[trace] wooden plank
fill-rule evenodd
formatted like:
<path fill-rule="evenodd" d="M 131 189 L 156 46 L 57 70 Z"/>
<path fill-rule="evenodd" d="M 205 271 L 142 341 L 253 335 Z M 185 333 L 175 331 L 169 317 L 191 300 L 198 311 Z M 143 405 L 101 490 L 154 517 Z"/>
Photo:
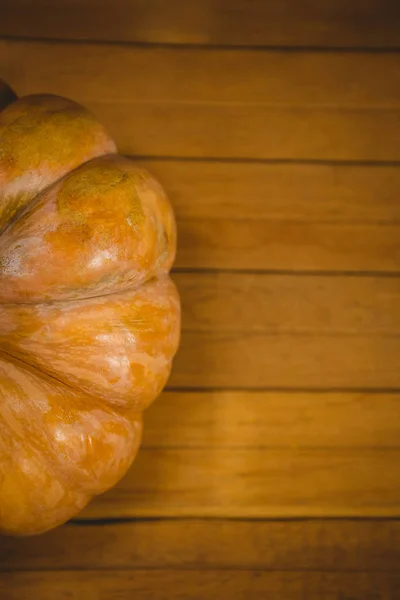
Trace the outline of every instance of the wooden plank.
<path fill-rule="evenodd" d="M 400 454 L 398 450 L 381 449 L 377 450 L 337 449 L 286 450 L 249 448 L 245 449 L 209 449 L 142 449 L 128 474 L 113 490 L 95 499 L 77 518 L 85 519 L 168 516 L 173 517 L 226 517 L 259 518 L 296 517 L 398 517 L 400 510 L 400 489 L 398 477 L 400 466 Z"/>
<path fill-rule="evenodd" d="M 396 273 L 400 273 L 400 225 L 356 225 L 253 220 L 197 220 L 178 221 L 179 237 L 176 267 L 187 269 L 223 269 L 303 271 L 309 272 L 322 271 L 340 271 L 353 273 L 358 271 Z"/>
<path fill-rule="evenodd" d="M 133 1 L 116 0 L 111 4 L 105 0 L 87 0 L 77 3 L 72 0 L 60 0 L 50 3 L 40 0 L 33 5 L 29 0 L 2 0 L 3 12 L 0 28 L 0 35 L 72 39 L 145 42 L 179 44 L 189 44 L 305 46 L 362 47 L 387 47 L 400 45 L 400 17 L 398 4 L 390 0 L 371 0 L 367 3 L 362 0 L 313 0 L 308 2 L 269 0 L 254 0 L 250 3 L 243 0 L 192 0 L 189 4 L 179 0 L 170 0 L 167 4 L 161 0 Z"/>
<path fill-rule="evenodd" d="M 141 159 L 139 163 L 152 172 L 161 181 L 172 201 L 179 221 L 203 219 L 234 220 L 266 220 L 334 224 L 400 224 L 400 203 L 398 199 L 398 191 L 400 187 L 400 167 L 383 165 L 329 164 L 255 163 Z"/>
<path fill-rule="evenodd" d="M 119 145 L 121 152 L 152 156 L 214 157 L 272 159 L 364 160 L 385 161 L 400 160 L 400 131 L 397 126 L 399 121 L 400 59 L 398 55 L 378 55 L 372 58 L 359 55 L 344 58 L 339 54 L 324 55 L 260 53 L 237 51 L 233 53 L 163 49 L 154 50 L 75 44 L 51 44 L 2 41 L 0 45 L 0 69 L 20 94 L 44 91 L 71 96 L 91 108 L 109 129 Z M 187 72 L 195 72 L 197 77 L 187 78 Z"/>
<path fill-rule="evenodd" d="M 142 600 L 169 600 L 172 592 L 174 600 L 219 600 L 224 597 L 234 600 L 242 600 L 249 597 L 270 600 L 303 600 L 307 598 L 329 598 L 329 600 L 340 600 L 351 597 L 352 600 L 395 600 L 398 596 L 400 575 L 395 573 L 371 573 L 279 572 L 248 571 L 244 570 L 226 571 L 147 570 L 137 571 L 81 571 L 3 573 L 0 577 L 0 592 L 4 600 L 18 600 L 36 597 L 45 600 L 80 600 L 84 598 L 88 600 L 113 600 L 131 598 Z"/>
<path fill-rule="evenodd" d="M 335 276 L 309 276 L 214 272 L 210 273 L 205 272 L 181 273 L 172 274 L 180 293 L 183 311 L 183 329 L 187 331 L 206 332 L 277 333 L 308 334 L 385 334 L 392 335 L 400 333 L 400 278 Z"/>
<path fill-rule="evenodd" d="M 178 219 L 179 239 L 177 266 L 185 268 L 259 269 L 352 271 L 367 270 L 398 272 L 400 263 L 400 205 L 397 191 L 400 184 L 400 167 L 367 167 L 336 165 L 291 165 L 189 162 L 183 161 L 152 161 L 143 162 L 164 184 L 173 202 Z"/>
<path fill-rule="evenodd" d="M 356 336 L 299 335 L 250 333 L 186 332 L 182 337 L 181 345 L 177 355 L 169 385 L 175 388 L 227 388 L 337 389 L 395 388 L 400 389 L 400 373 L 399 369 L 400 337 Z"/>
<path fill-rule="evenodd" d="M 10 570 L 101 569 L 192 569 L 205 570 L 212 569 L 323 570 L 332 572 L 357 571 L 400 571 L 400 522 L 393 520 L 361 520 L 263 521 L 213 520 L 162 520 L 84 525 L 70 524 L 41 536 L 22 539 L 2 538 L 0 546 L 0 568 Z"/>
<path fill-rule="evenodd" d="M 269 448 L 394 448 L 400 447 L 399 433 L 400 411 L 400 394 L 348 393 L 290 393 L 268 392 L 170 392 L 166 391 L 146 412 L 143 445 L 147 448 L 244 448 L 248 447 Z"/>
<path fill-rule="evenodd" d="M 169 385 L 173 387 L 204 388 L 283 388 L 320 389 L 398 388 L 400 384 L 398 362 L 400 354 L 399 321 L 400 278 L 274 276 L 259 274 L 224 274 L 176 273 L 174 277 L 182 296 L 183 314 L 183 331 L 181 343 Z"/>
<path fill-rule="evenodd" d="M 124 104 L 94 101 L 85 103 L 100 119 L 112 134 L 122 153 L 152 156 L 190 157 L 194 158 L 217 157 L 255 159 L 374 161 L 400 161 L 400 109 L 379 110 L 292 108 L 273 108 L 268 106 L 200 104 L 154 103 L 135 104 L 128 102 Z"/>
<path fill-rule="evenodd" d="M 128 105 L 155 103 L 250 105 L 262 104 L 268 107 L 350 108 L 377 109 L 400 108 L 400 57 L 397 52 L 389 53 L 285 52 L 229 49 L 225 50 L 174 48 L 154 48 L 80 43 L 76 44 L 12 40 L 0 40 L 2 76 L 17 86 L 19 94 L 42 92 L 46 90 L 63 95 L 71 94 L 88 102 Z"/>

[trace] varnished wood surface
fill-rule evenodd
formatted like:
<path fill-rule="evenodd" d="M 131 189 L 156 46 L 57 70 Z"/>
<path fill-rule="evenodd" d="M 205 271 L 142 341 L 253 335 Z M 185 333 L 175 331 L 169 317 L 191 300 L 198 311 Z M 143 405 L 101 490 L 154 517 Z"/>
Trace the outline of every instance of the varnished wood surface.
<path fill-rule="evenodd" d="M 0 539 L 0 599 L 80 600 L 149 599 L 394 600 L 399 599 L 400 431 L 400 10 L 397 2 L 261 0 L 128 1 L 0 0 L 0 74 L 21 94 L 48 92 L 68 96 L 89 106 L 107 126 L 121 148 L 154 173 L 166 187 L 178 219 L 179 245 L 174 278 L 182 296 L 183 318 L 182 343 L 167 390 L 147 412 L 142 450 L 129 473 L 114 489 L 93 502 L 74 522 L 41 537 L 21 540 Z"/>
<path fill-rule="evenodd" d="M 235 521 L 226 520 L 159 520 L 131 523 L 102 524 L 90 526 L 69 525 L 40 537 L 21 540 L 5 539 L 0 547 L 0 563 L 13 571 L 0 574 L 0 591 L 6 600 L 36 597 L 46 599 L 69 598 L 80 600 L 83 594 L 92 599 L 159 598 L 221 598 L 245 598 L 250 592 L 254 598 L 325 598 L 342 599 L 345 595 L 362 600 L 395 598 L 399 579 L 399 522 L 391 520 Z"/>
<path fill-rule="evenodd" d="M 400 287 L 397 277 L 371 277 L 282 275 L 239 273 L 175 273 L 174 278 L 181 292 L 183 308 L 183 328 L 181 345 L 169 385 L 175 388 L 234 388 L 251 389 L 264 388 L 321 389 L 400 388 L 399 356 L 400 352 L 399 321 Z"/>
<path fill-rule="evenodd" d="M 336 389 L 363 389 L 400 388 L 399 356 L 400 352 L 400 336 L 330 336 L 306 334 L 295 335 L 285 334 L 273 335 L 258 333 L 245 334 L 210 332 L 191 332 L 183 335 L 181 344 L 170 383 L 174 387 L 195 388 L 239 388 Z"/>
<path fill-rule="evenodd" d="M 266 334 L 309 334 L 331 336 L 385 336 L 392 337 L 400 334 L 400 287 L 397 277 L 368 276 L 305 274 L 283 274 L 239 272 L 173 272 L 173 279 L 180 291 L 183 310 L 183 332 L 209 332 L 246 334 L 260 332 Z"/>
<path fill-rule="evenodd" d="M 226 391 L 191 392 L 164 392 L 157 403 L 150 407 L 146 413 L 143 447 L 155 449 L 169 448 L 174 449 L 206 448 L 242 450 L 249 447 L 268 450 L 283 448 L 295 450 L 299 448 L 317 450 L 323 448 L 365 450 L 373 448 L 390 449 L 400 448 L 398 428 L 400 393 L 344 392 L 280 392 Z"/>
<path fill-rule="evenodd" d="M 93 569 L 167 569 L 203 570 L 236 569 L 280 571 L 375 572 L 397 572 L 400 566 L 400 523 L 392 519 L 377 520 L 364 519 L 306 520 L 154 519 L 145 521 L 104 523 L 88 525 L 80 523 L 70 524 L 42 536 L 19 540 L 4 538 L 0 547 L 0 563 L 16 571 L 24 570 Z"/>
<path fill-rule="evenodd" d="M 398 200 L 398 191 L 400 187 L 400 170 L 397 165 L 374 164 L 368 165 L 331 162 L 303 163 L 280 162 L 276 161 L 235 162 L 202 160 L 195 161 L 174 159 L 141 159 L 133 157 L 160 179 L 171 197 L 178 220 L 182 222 L 201 219 L 224 221 L 256 220 L 347 225 L 392 225 L 400 223 L 400 204 Z"/>
<path fill-rule="evenodd" d="M 229 51 L 192 50 L 179 48 L 150 50 L 131 47 L 58 43 L 51 45 L 39 42 L 3 41 L 0 48 L 0 67 L 11 84 L 22 93 L 45 92 L 71 95 L 94 111 L 114 136 L 122 152 L 136 155 L 204 158 L 317 160 L 380 161 L 400 161 L 400 131 L 398 125 L 400 117 L 400 62 L 398 54 L 366 56 L 357 54 L 343 57 L 340 53 L 284 53 L 235 50 Z"/>
<path fill-rule="evenodd" d="M 2 40 L 0 49 L 6 76 L 23 94 L 55 90 L 58 94 L 72 93 L 81 101 L 133 106 L 152 103 L 229 105 L 245 105 L 290 108 L 345 108 L 358 110 L 399 108 L 400 76 L 399 72 L 400 58 L 397 51 L 384 53 L 292 51 L 237 49 L 217 49 L 177 47 L 146 47 L 126 45 L 114 45 L 33 41 L 21 40 Z M 121 124 L 120 115 L 115 115 L 116 120 Z"/>
<path fill-rule="evenodd" d="M 400 254 L 400 225 L 340 225 L 287 222 L 283 221 L 231 220 L 218 221 L 207 219 L 180 221 L 180 243 L 176 264 L 178 268 L 234 270 L 301 271 L 305 272 L 322 271 L 332 272 L 337 271 L 353 273 L 361 271 L 399 274 Z"/>
<path fill-rule="evenodd" d="M 399 586 L 400 577 L 398 573 L 336 573 L 297 571 L 290 572 L 243 570 L 194 571 L 188 572 L 179 570 L 113 571 L 113 576 L 107 571 L 78 571 L 14 573 L 0 578 L 0 593 L 8 600 L 18 600 L 29 597 L 33 589 L 38 596 L 44 600 L 79 600 L 83 597 L 87 600 L 133 598 L 169 600 L 172 592 L 175 600 L 220 600 L 221 594 L 233 600 L 242 600 L 247 597 L 273 600 L 278 597 L 288 600 L 301 600 L 312 597 L 339 600 L 346 596 L 356 600 L 384 600 Z"/>
<path fill-rule="evenodd" d="M 115 0 L 111 3 L 107 0 L 86 0 L 82 3 L 71 0 L 59 0 L 50 3 L 45 0 L 39 0 L 33 4 L 30 0 L 2 0 L 3 13 L 0 25 L 1 35 L 95 40 L 180 44 L 253 45 L 345 47 L 400 47 L 400 12 L 397 0 L 314 0 L 308 1 L 288 0 L 284 2 L 277 0 L 193 0 L 184 3 L 180 0 L 171 0 L 167 3 L 162 0 Z"/>
<path fill-rule="evenodd" d="M 133 466 L 123 480 L 109 493 L 99 497 L 82 512 L 78 518 L 101 519 L 111 517 L 197 516 L 220 516 L 262 518 L 281 517 L 331 517 L 356 516 L 378 517 L 399 516 L 400 493 L 395 479 L 400 467 L 400 449 L 373 448 L 358 450 L 353 448 L 277 449 L 248 447 L 244 449 L 211 447 L 206 448 L 148 449 L 143 448 Z"/>

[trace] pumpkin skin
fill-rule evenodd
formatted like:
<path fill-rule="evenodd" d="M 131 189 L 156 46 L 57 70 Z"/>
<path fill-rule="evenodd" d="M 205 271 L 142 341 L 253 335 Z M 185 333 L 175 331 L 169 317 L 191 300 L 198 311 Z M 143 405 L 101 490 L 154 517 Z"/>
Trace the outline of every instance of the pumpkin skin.
<path fill-rule="evenodd" d="M 159 395 L 169 376 L 180 335 L 180 300 L 169 274 L 176 253 L 176 228 L 172 208 L 160 184 L 146 171 L 117 153 L 115 144 L 95 117 L 76 103 L 55 96 L 38 95 L 17 99 L 10 88 L 0 83 L 0 533 L 19 536 L 41 533 L 71 519 L 95 496 L 112 487 L 127 471 L 139 448 L 142 430 L 142 411 Z"/>

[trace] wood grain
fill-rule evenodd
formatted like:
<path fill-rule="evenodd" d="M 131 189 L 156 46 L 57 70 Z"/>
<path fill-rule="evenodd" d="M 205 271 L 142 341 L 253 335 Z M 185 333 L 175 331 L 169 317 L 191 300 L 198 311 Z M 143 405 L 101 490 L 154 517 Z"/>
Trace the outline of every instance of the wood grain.
<path fill-rule="evenodd" d="M 240 517 L 244 518 L 325 517 L 398 517 L 400 509 L 400 488 L 397 475 L 400 467 L 400 452 L 396 449 L 309 449 L 224 449 L 211 447 L 206 449 L 142 449 L 129 473 L 113 490 L 95 499 L 77 518 L 84 519 L 169 516 L 178 517 Z"/>
<path fill-rule="evenodd" d="M 175 212 L 179 221 L 203 219 L 215 220 L 268 220 L 289 222 L 320 223 L 342 225 L 391 225 L 400 223 L 400 203 L 398 199 L 398 191 L 400 187 L 400 166 L 343 164 L 314 164 L 217 162 L 178 160 L 141 160 L 140 164 L 152 172 L 163 184 L 173 203 Z"/>
<path fill-rule="evenodd" d="M 226 105 L 261 105 L 278 108 L 320 108 L 387 109 L 400 107 L 400 57 L 397 52 L 370 54 L 361 53 L 268 51 L 228 49 L 224 50 L 176 48 L 154 48 L 80 43 L 76 44 L 27 41 L 0 40 L 1 64 L 4 68 L 3 77 L 9 77 L 17 86 L 20 94 L 42 92 L 48 89 L 62 95 L 74 94 L 88 102 L 128 104 L 163 103 Z"/>
<path fill-rule="evenodd" d="M 260 333 L 241 334 L 210 332 L 187 332 L 183 336 L 170 381 L 171 387 L 198 388 L 242 388 L 255 389 L 259 388 L 306 389 L 365 389 L 400 388 L 399 358 L 400 354 L 400 337 L 356 336 L 293 335 L 287 334 L 271 335 Z"/>
<path fill-rule="evenodd" d="M 194 158 L 215 157 L 254 159 L 373 161 L 400 161 L 400 150 L 399 109 L 375 110 L 342 109 L 274 108 L 267 106 L 201 104 L 197 105 L 166 103 L 124 104 L 95 101 L 88 102 L 82 101 L 98 116 L 114 137 L 122 153 L 155 156 L 190 157 Z"/>
<path fill-rule="evenodd" d="M 237 273 L 175 273 L 174 278 L 182 297 L 183 315 L 183 330 L 181 343 L 169 385 L 173 387 L 202 388 L 284 388 L 320 389 L 400 388 L 398 358 L 400 354 L 399 321 L 400 280 L 396 278 L 368 277 L 291 276 Z"/>
<path fill-rule="evenodd" d="M 400 161 L 399 105 L 400 73 L 398 54 L 381 54 L 368 60 L 362 55 L 352 55 L 347 61 L 338 53 L 317 55 L 262 53 L 240 51 L 223 53 L 169 49 L 150 50 L 127 47 L 73 44 L 49 44 L 34 42 L 2 42 L 0 46 L 0 69 L 20 94 L 46 91 L 72 97 L 91 108 L 111 131 L 123 153 L 153 156 L 217 157 L 259 159 L 378 161 Z M 196 77 L 187 78 L 187 72 L 196 73 Z"/>
<path fill-rule="evenodd" d="M 203 269 L 303 271 L 311 272 L 326 271 L 330 272 L 339 271 L 351 273 L 362 271 L 400 274 L 400 225 L 341 225 L 318 223 L 302 223 L 279 221 L 233 220 L 198 220 L 178 221 L 179 241 L 176 267 L 187 269 Z"/>
<path fill-rule="evenodd" d="M 311 570 L 335 572 L 356 571 L 400 571 L 400 522 L 392 520 L 322 520 L 300 521 L 186 520 L 162 520 L 138 521 L 133 523 L 78 525 L 70 524 L 41 536 L 23 539 L 2 538 L 0 546 L 0 568 L 11 570 L 100 569 L 192 569 L 203 570 L 216 569 Z"/>
<path fill-rule="evenodd" d="M 167 4 L 161 0 L 116 0 L 111 4 L 105 0 L 87 0 L 77 3 L 71 0 L 60 0 L 50 3 L 40 0 L 33 5 L 29 0 L 2 0 L 3 14 L 0 26 L 0 34 L 5 35 L 53 38 L 183 44 L 248 45 L 362 47 L 387 47 L 400 45 L 400 17 L 398 4 L 391 0 L 371 0 L 367 3 L 360 0 L 313 0 L 308 2 L 269 0 L 254 0 L 250 3 L 243 0 L 195 0 L 185 4 L 180 0 L 170 0 Z"/>
<path fill-rule="evenodd" d="M 356 270 L 399 271 L 400 259 L 399 239 L 400 205 L 398 201 L 398 191 L 400 184 L 400 168 L 383 166 L 375 167 L 336 165 L 310 165 L 219 163 L 147 160 L 143 162 L 163 183 L 172 200 L 177 215 L 180 234 L 177 265 L 186 268 L 219 268 L 319 270 Z"/>
<path fill-rule="evenodd" d="M 398 425 L 400 417 L 400 394 L 348 393 L 315 393 L 237 392 L 223 391 L 219 392 L 166 392 L 146 411 L 143 447 L 164 449 L 211 448 L 216 449 L 257 447 L 262 448 L 375 448 L 380 449 L 400 448 Z"/>
<path fill-rule="evenodd" d="M 391 277 L 329 276 L 285 275 L 258 273 L 193 272 L 177 272 L 172 275 L 180 293 L 183 311 L 183 328 L 185 332 L 234 332 L 244 334 L 262 332 L 270 334 L 289 333 L 295 334 L 346 335 L 352 334 L 373 335 L 391 335 L 400 334 L 400 279 Z"/>
<path fill-rule="evenodd" d="M 151 570 L 139 571 L 82 571 L 5 573 L 0 576 L 0 592 L 5 600 L 23 600 L 34 597 L 44 600 L 82 600 L 118 600 L 128 598 L 139 598 L 143 600 L 170 600 L 172 589 L 174 600 L 220 600 L 222 596 L 234 600 L 242 600 L 249 597 L 270 600 L 304 600 L 304 598 L 329 598 L 329 600 L 340 600 L 350 597 L 354 600 L 395 600 L 400 582 L 400 575 L 395 573 L 335 573 L 313 572 L 269 572 L 240 570 L 212 571 Z"/>

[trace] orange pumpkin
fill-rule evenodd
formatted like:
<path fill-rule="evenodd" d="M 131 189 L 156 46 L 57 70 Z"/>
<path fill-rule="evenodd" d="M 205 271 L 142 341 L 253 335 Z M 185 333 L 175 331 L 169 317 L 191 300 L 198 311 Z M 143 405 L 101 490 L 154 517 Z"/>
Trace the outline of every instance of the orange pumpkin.
<path fill-rule="evenodd" d="M 178 294 L 168 274 L 176 254 L 176 229 L 172 209 L 160 184 L 145 170 L 116 153 L 115 145 L 100 123 L 83 107 L 67 99 L 49 95 L 36 95 L 18 99 L 4 85 L 0 87 L 0 308 L 0 532 L 16 535 L 41 533 L 73 517 L 95 496 L 112 487 L 125 473 L 135 457 L 141 439 L 141 412 L 163 390 L 179 343 L 180 309 Z"/>

